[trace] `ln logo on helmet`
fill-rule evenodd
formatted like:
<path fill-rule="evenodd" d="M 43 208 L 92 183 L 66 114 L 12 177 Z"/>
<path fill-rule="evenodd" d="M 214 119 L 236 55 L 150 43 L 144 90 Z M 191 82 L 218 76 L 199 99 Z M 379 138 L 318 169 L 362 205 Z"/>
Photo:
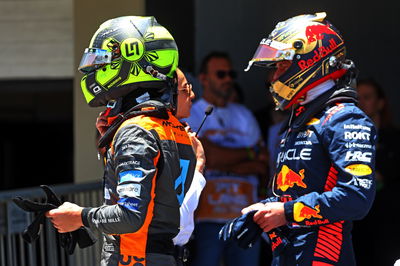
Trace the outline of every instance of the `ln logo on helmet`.
<path fill-rule="evenodd" d="M 306 28 L 306 36 L 309 44 L 310 43 L 318 40 L 322 40 L 324 37 L 325 36 L 321 34 L 331 34 L 335 35 L 337 34 L 326 25 L 311 25 Z"/>
<path fill-rule="evenodd" d="M 124 40 L 121 44 L 121 53 L 124 58 L 128 61 L 136 61 L 140 59 L 143 56 L 144 52 L 144 46 L 142 42 L 139 39 L 135 38 L 129 38 Z"/>

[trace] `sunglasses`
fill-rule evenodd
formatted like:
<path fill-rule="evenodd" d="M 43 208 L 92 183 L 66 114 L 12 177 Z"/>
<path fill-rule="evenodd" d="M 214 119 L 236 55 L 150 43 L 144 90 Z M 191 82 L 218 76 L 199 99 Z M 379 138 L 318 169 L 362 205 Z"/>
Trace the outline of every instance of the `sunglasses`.
<path fill-rule="evenodd" d="M 216 75 L 219 79 L 223 79 L 227 76 L 228 76 L 233 79 L 235 79 L 237 77 L 237 73 L 235 71 L 231 70 L 230 71 L 218 70 L 217 72 L 216 70 Z"/>

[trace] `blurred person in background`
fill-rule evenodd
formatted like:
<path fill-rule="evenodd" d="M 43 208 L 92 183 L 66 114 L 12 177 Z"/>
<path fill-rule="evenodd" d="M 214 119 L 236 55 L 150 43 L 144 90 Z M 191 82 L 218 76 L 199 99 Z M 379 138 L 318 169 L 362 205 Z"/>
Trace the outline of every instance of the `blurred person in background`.
<path fill-rule="evenodd" d="M 357 83 L 358 99 L 358 106 L 371 118 L 378 130 L 378 140 L 376 148 L 376 158 L 375 175 L 377 183 L 376 198 L 370 212 L 365 219 L 355 222 L 353 233 L 355 241 L 354 246 L 357 257 L 357 261 L 359 265 L 392 265 L 399 258 L 400 250 L 400 228 L 398 225 L 397 215 L 400 210 L 397 204 L 391 204 L 397 201 L 398 188 L 400 184 L 400 176 L 397 165 L 400 161 L 400 131 L 393 123 L 388 100 L 383 89 L 377 81 L 371 78 L 359 80 Z M 378 233 L 374 235 L 364 233 L 374 227 Z"/>
<path fill-rule="evenodd" d="M 362 79 L 357 84 L 357 89 L 359 97 L 359 102 L 358 106 L 371 118 L 378 130 L 377 156 L 376 167 L 377 190 L 385 186 L 400 185 L 400 178 L 397 169 L 396 162 L 400 162 L 400 139 L 399 141 L 400 131 L 393 123 L 392 114 L 390 110 L 388 100 L 382 87 L 373 79 Z"/>
<path fill-rule="evenodd" d="M 204 125 L 199 135 L 207 157 L 205 176 L 207 183 L 201 197 L 199 207 L 196 213 L 196 225 L 194 233 L 194 247 L 195 257 L 192 265 L 201 266 L 219 266 L 222 260 L 226 266 L 241 265 L 254 266 L 259 264 L 259 243 L 247 250 L 241 249 L 234 241 L 226 243 L 218 239 L 218 233 L 225 222 L 239 214 L 241 209 L 257 199 L 259 178 L 265 178 L 267 171 L 267 163 L 268 157 L 262 141 L 259 127 L 256 120 L 249 109 L 242 105 L 232 101 L 232 94 L 234 90 L 234 80 L 237 74 L 233 70 L 230 58 L 225 52 L 212 52 L 203 59 L 200 69 L 199 79 L 203 88 L 202 98 L 196 101 L 193 105 L 191 115 L 187 120 L 195 132 L 204 116 L 204 112 L 208 105 L 213 105 L 214 109 Z"/>

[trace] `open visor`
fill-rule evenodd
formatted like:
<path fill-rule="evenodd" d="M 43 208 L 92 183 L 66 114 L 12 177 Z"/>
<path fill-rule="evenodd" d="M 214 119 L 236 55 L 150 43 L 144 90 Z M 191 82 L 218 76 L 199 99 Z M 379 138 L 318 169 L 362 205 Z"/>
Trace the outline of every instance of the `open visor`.
<path fill-rule="evenodd" d="M 106 50 L 95 48 L 86 48 L 82 57 L 78 70 L 83 73 L 86 74 L 93 71 L 98 68 L 105 64 L 107 64 L 111 63 L 112 56 L 112 52 Z"/>
<path fill-rule="evenodd" d="M 253 57 L 249 62 L 249 64 L 245 71 L 249 70 L 253 64 L 260 66 L 264 66 L 268 67 L 278 61 L 287 60 L 292 60 L 295 54 L 295 50 L 293 49 L 292 45 L 279 42 L 268 39 L 269 40 L 262 40 L 255 53 Z"/>

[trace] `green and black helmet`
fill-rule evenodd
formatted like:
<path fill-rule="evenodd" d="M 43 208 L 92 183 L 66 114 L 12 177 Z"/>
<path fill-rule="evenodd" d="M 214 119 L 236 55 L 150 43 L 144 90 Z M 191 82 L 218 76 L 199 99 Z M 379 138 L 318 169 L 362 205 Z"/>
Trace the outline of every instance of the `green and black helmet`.
<path fill-rule="evenodd" d="M 89 105 L 94 107 L 107 105 L 107 102 L 124 96 L 138 89 L 145 90 L 161 90 L 169 87 L 174 76 L 178 63 L 178 49 L 174 39 L 167 29 L 157 23 L 155 17 L 126 16 L 108 20 L 102 24 L 92 37 L 89 48 L 86 48 L 79 66 L 79 71 L 85 74 L 81 81 L 81 87 L 86 100 Z"/>

